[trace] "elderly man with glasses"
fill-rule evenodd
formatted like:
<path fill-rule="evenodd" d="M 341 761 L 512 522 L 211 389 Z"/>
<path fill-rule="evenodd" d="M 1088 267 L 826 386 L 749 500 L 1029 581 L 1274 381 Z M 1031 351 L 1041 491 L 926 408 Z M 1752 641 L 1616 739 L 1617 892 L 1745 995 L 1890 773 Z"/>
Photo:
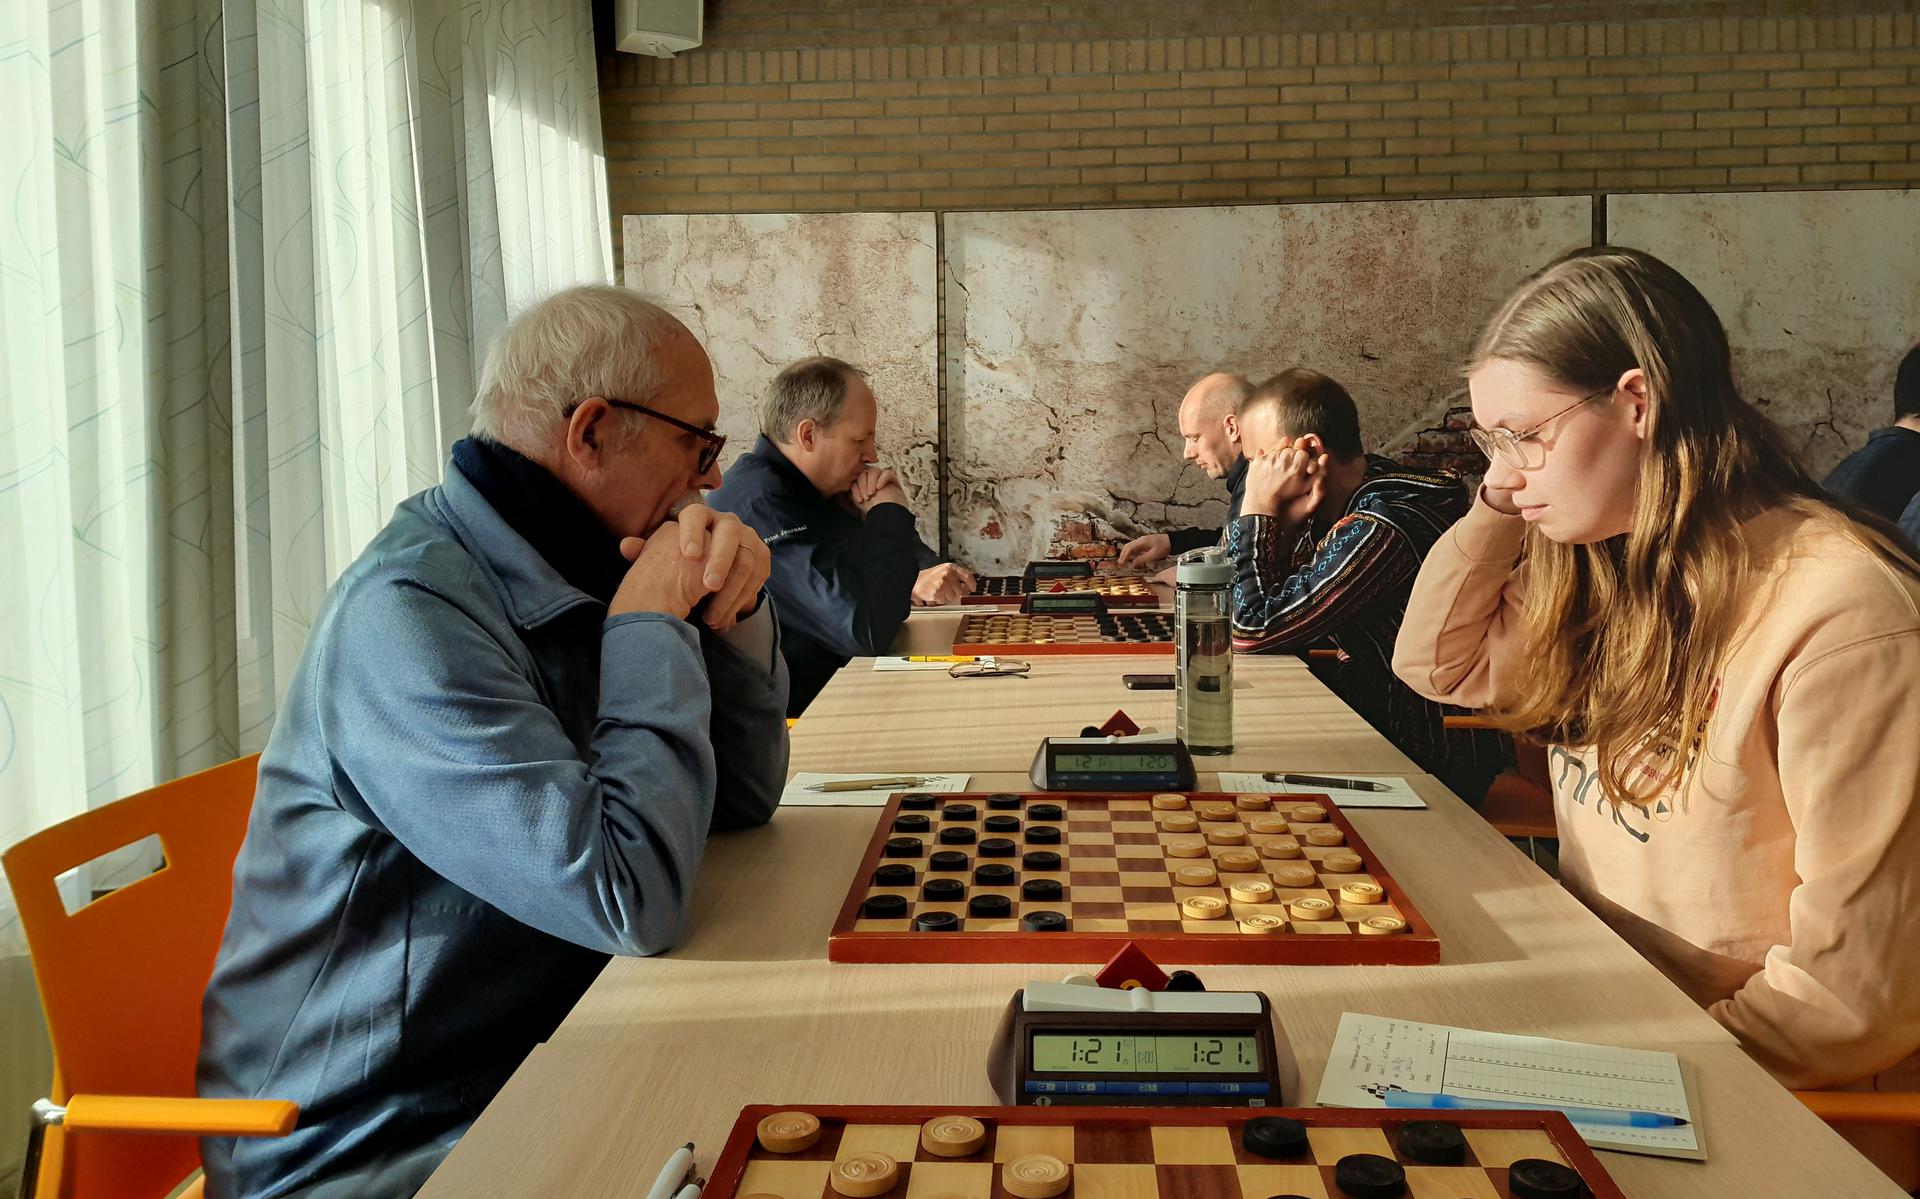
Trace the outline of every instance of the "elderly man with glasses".
<path fill-rule="evenodd" d="M 1257 386 L 1239 408 L 1238 429 L 1249 464 L 1242 513 L 1227 528 L 1227 552 L 1235 566 L 1232 621 L 1235 649 L 1244 652 L 1293 652 L 1330 642 L 1342 652 L 1340 664 L 1320 672 L 1328 686 L 1424 770 L 1439 777 L 1470 804 L 1481 801 L 1493 777 L 1510 759 L 1503 737 L 1485 732 L 1450 732 L 1443 728 L 1444 707 L 1420 696 L 1398 679 L 1390 663 L 1417 569 L 1434 543 L 1469 507 L 1461 479 L 1450 472 L 1409 467 L 1363 451 L 1356 405 L 1340 383 L 1316 372 L 1295 367 Z"/>
<path fill-rule="evenodd" d="M 953 604 L 975 587 L 974 574 L 943 559 L 919 539 L 905 491 L 892 471 L 875 468 L 877 401 L 861 370 L 839 358 L 811 357 L 790 364 L 771 382 L 761 412 L 762 433 L 751 452 L 734 462 L 712 500 L 714 508 L 735 513 L 764 538 L 774 557 L 769 583 L 792 681 L 790 715 L 798 715 L 851 657 L 885 655 L 913 605 Z"/>
<path fill-rule="evenodd" d="M 678 937 L 709 832 L 764 823 L 775 809 L 787 769 L 786 674 L 763 589 L 770 555 L 753 530 L 698 503 L 696 490 L 717 484 L 718 408 L 711 365 L 694 335 L 660 308 L 623 289 L 589 286 L 559 293 L 521 313 L 492 346 L 473 408 L 473 436 L 456 444 L 444 483 L 408 499 L 333 587 L 313 626 L 265 751 L 249 830 L 236 862 L 232 910 L 203 1007 L 200 1094 L 213 1097 L 275 1096 L 301 1104 L 300 1126 L 286 1138 L 204 1142 L 209 1195 L 334 1197 L 412 1194 L 533 1047 L 547 1038 L 613 954 L 657 954 Z"/>

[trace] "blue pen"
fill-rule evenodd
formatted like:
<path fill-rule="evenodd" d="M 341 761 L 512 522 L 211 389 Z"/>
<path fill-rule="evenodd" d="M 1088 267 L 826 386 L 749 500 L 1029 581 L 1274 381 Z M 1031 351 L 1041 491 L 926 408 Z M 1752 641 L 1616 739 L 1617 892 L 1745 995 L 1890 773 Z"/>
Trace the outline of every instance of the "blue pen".
<path fill-rule="evenodd" d="M 1601 1109 L 1546 1102 L 1533 1103 L 1500 1101 L 1444 1094 L 1411 1092 L 1396 1089 L 1385 1092 L 1385 1105 L 1390 1108 L 1427 1109 L 1544 1110 L 1560 1111 L 1573 1121 L 1581 1123 L 1623 1127 L 1662 1128 L 1687 1126 L 1687 1119 L 1658 1113 L 1625 1109 Z"/>

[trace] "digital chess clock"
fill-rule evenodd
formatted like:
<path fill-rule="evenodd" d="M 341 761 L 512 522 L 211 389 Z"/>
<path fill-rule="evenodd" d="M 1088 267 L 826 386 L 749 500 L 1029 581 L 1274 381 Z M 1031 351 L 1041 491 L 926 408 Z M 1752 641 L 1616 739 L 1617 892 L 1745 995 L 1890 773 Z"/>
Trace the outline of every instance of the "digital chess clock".
<path fill-rule="evenodd" d="M 1289 1047 L 1277 1031 L 1266 995 L 1255 992 L 1156 992 L 1143 989 L 1120 990 L 1081 985 L 1037 983 L 1014 995 L 997 1029 L 987 1071 L 1001 1101 L 1009 1104 L 1124 1106 L 1163 1104 L 1185 1106 L 1279 1106 L 1292 1098 L 1294 1067 Z"/>
<path fill-rule="evenodd" d="M 1073 591 L 1061 591 L 1033 592 L 1023 597 L 1021 609 L 1024 614 L 1075 615 L 1102 615 L 1107 611 L 1103 597 L 1095 590 L 1077 590 Z"/>
<path fill-rule="evenodd" d="M 1085 561 L 1033 560 L 1028 563 L 1025 571 L 1026 577 L 1032 580 L 1091 577 L 1093 573 L 1092 565 Z"/>
<path fill-rule="evenodd" d="M 1035 787 L 1045 790 L 1128 792 L 1189 791 L 1197 786 L 1194 760 L 1183 742 L 1165 735 L 1142 738 L 1044 738 L 1028 774 Z"/>

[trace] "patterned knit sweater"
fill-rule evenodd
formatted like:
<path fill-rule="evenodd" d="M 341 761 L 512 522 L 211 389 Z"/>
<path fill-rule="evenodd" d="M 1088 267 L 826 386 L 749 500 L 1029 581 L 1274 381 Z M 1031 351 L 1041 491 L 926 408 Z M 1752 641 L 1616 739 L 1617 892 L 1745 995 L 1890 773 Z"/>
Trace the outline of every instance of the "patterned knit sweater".
<path fill-rule="evenodd" d="M 1454 472 L 1405 466 L 1385 457 L 1369 454 L 1365 477 L 1333 524 L 1317 540 L 1310 525 L 1288 535 L 1277 517 L 1244 514 L 1229 526 L 1226 549 L 1235 569 L 1232 618 L 1235 649 L 1242 652 L 1296 652 L 1330 643 L 1342 651 L 1342 664 L 1322 677 L 1337 694 L 1422 768 L 1452 782 L 1464 774 L 1484 781 L 1508 759 L 1504 740 L 1496 735 L 1443 732 L 1442 718 L 1448 707 L 1419 696 L 1392 673 L 1392 654 L 1413 582 L 1429 549 L 1469 508 L 1469 495 Z"/>

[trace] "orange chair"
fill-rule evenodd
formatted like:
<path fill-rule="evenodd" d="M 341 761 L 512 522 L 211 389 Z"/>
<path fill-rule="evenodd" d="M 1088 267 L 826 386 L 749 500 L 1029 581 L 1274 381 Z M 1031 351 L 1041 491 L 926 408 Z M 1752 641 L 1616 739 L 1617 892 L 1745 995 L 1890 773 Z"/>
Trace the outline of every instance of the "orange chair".
<path fill-rule="evenodd" d="M 253 803 L 258 754 L 169 783 L 61 823 L 21 842 L 0 856 L 19 910 L 47 1020 L 56 1066 L 51 1098 L 35 1104 L 21 1187 L 21 1198 L 158 1199 L 176 1188 L 200 1166 L 198 1136 L 283 1136 L 292 1130 L 300 1109 L 288 1101 L 194 1098 L 201 1002 L 229 912 L 233 866 Z M 101 897 L 69 915 L 55 887 L 58 875 L 156 833 L 166 861 L 159 871 Z M 182 1196 L 198 1199 L 198 1180 Z"/>
<path fill-rule="evenodd" d="M 1820 1119 L 1829 1124 L 1869 1125 L 1920 1125 L 1920 1093 L 1898 1092 L 1801 1091 L 1792 1094 Z"/>
<path fill-rule="evenodd" d="M 1516 766 L 1496 776 L 1478 809 L 1480 815 L 1505 837 L 1527 839 L 1531 855 L 1533 839 L 1558 837 L 1545 748 L 1522 738 L 1515 738 Z M 1484 717 L 1463 714 L 1444 716 L 1443 723 L 1446 729 L 1494 729 L 1501 727 Z"/>

